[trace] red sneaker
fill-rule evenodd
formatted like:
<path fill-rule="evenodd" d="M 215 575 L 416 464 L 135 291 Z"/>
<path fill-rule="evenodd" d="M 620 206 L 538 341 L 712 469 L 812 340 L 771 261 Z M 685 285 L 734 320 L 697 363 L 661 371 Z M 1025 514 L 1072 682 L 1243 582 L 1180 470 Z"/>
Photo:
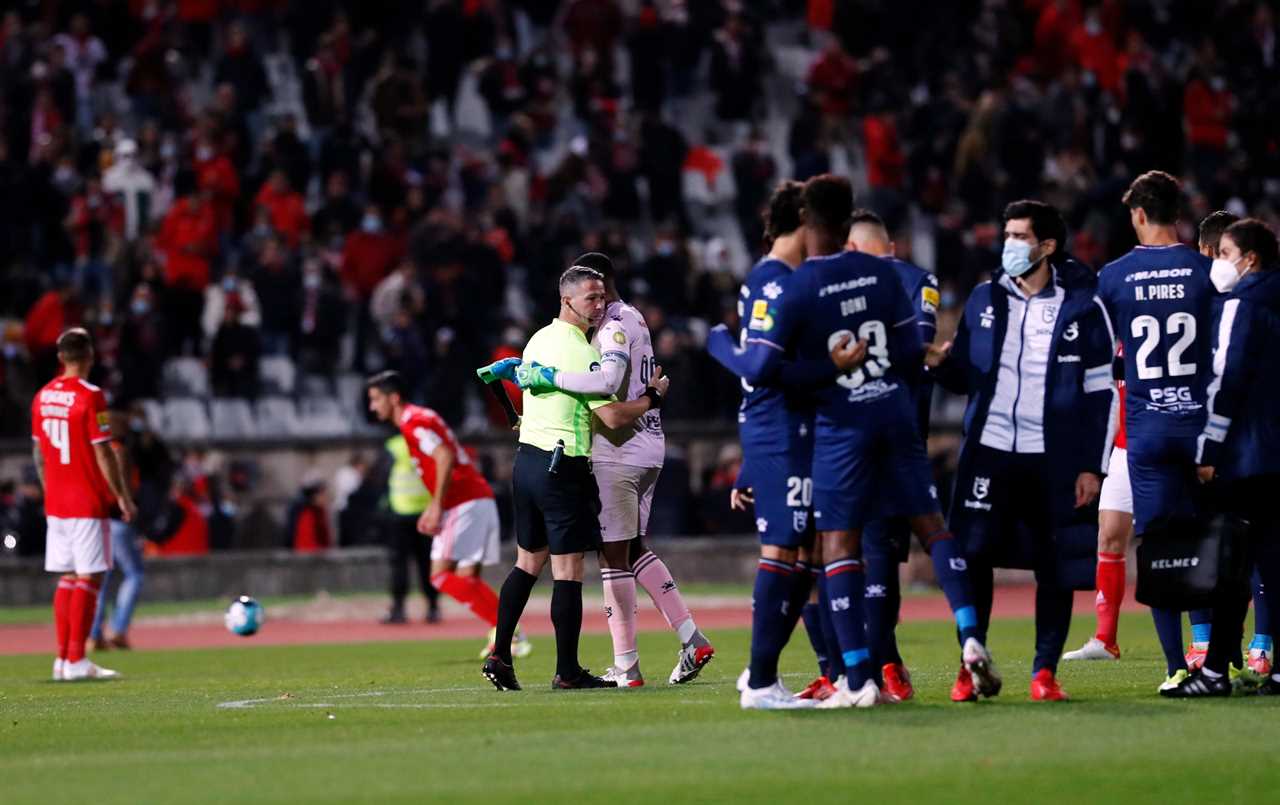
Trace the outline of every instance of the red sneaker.
<path fill-rule="evenodd" d="M 911 699 L 914 695 L 914 691 L 909 673 L 905 665 L 891 663 L 883 665 L 882 674 L 884 681 L 884 694 L 899 702 Z"/>
<path fill-rule="evenodd" d="M 836 689 L 829 679 L 824 676 L 820 676 L 813 681 L 805 688 L 801 691 L 795 694 L 795 699 L 811 699 L 817 701 L 821 701 L 825 700 L 836 693 Z"/>
<path fill-rule="evenodd" d="M 951 690 L 950 698 L 954 702 L 960 703 L 965 702 L 976 702 L 978 697 L 971 674 L 963 665 L 960 669 L 955 682 Z"/>
<path fill-rule="evenodd" d="M 1188 647 L 1185 659 L 1189 672 L 1193 673 L 1202 667 L 1207 655 L 1207 646 L 1203 647 L 1197 647 L 1194 643 Z"/>
<path fill-rule="evenodd" d="M 1044 668 L 1035 674 L 1030 685 L 1030 696 L 1033 701 L 1064 701 L 1069 700 L 1069 696 L 1060 686 L 1051 670 Z"/>

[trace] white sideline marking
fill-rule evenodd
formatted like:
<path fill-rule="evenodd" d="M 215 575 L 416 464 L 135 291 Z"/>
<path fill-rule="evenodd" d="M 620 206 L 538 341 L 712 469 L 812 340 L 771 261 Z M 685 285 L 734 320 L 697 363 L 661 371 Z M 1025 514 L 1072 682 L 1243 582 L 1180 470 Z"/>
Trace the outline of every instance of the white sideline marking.
<path fill-rule="evenodd" d="M 513 701 L 469 703 L 434 702 L 403 703 L 351 702 L 336 704 L 331 701 L 319 702 L 298 701 L 294 698 L 284 699 L 277 696 L 220 702 L 216 705 L 216 709 L 250 709 L 274 703 L 287 707 L 314 709 L 348 707 L 358 707 L 388 709 L 441 709 L 488 708 L 526 706 L 553 703 L 549 701 Z M 347 700 L 382 697 L 390 695 L 427 695 L 445 693 L 462 693 L 491 690 L 484 686 L 417 689 L 398 691 L 371 691 L 342 694 L 329 694 L 324 698 L 332 700 L 343 699 Z M 716 700 L 708 699 L 679 699 L 675 704 L 713 704 Z M 579 703 L 589 705 L 612 704 L 607 698 L 588 698 Z"/>

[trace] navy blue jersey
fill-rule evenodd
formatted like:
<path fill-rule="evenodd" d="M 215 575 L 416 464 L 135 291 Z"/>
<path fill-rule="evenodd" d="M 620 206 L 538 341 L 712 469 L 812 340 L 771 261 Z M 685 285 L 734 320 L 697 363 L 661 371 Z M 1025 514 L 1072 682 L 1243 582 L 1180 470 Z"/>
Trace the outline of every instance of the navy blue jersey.
<path fill-rule="evenodd" d="M 812 431 L 812 407 L 787 394 L 781 387 L 766 385 L 754 386 L 741 379 L 743 397 L 738 416 L 740 437 L 744 451 L 786 452 L 790 447 L 784 435 L 808 434 Z M 740 324 L 739 345 L 745 345 L 751 338 L 766 335 L 773 329 L 780 296 L 793 271 L 784 261 L 766 256 L 750 270 L 740 290 L 738 309 Z"/>
<path fill-rule="evenodd" d="M 937 313 L 940 303 L 940 294 L 936 277 L 929 272 L 908 262 L 893 257 L 888 259 L 895 269 L 914 310 L 919 334 L 923 345 L 933 343 L 937 330 Z M 922 379 L 913 390 L 916 401 L 917 425 L 922 436 L 928 436 L 933 388 L 932 382 Z"/>
<path fill-rule="evenodd" d="M 844 335 L 868 342 L 868 357 L 862 366 L 816 392 L 816 418 L 838 425 L 872 429 L 882 422 L 913 416 L 910 387 L 919 374 L 922 348 L 914 311 L 896 271 L 888 261 L 862 253 L 844 252 L 835 255 L 807 259 L 781 287 L 769 328 L 749 334 L 749 340 L 761 341 L 803 360 L 823 358 Z"/>
<path fill-rule="evenodd" d="M 1155 247 L 1140 246 L 1104 267 L 1099 275 L 1098 294 L 1122 344 L 1125 357 L 1125 401 L 1127 421 L 1146 419 L 1153 414 L 1170 415 L 1169 424 L 1196 423 L 1203 419 L 1207 385 L 1211 374 L 1211 309 L 1217 293 L 1210 279 L 1211 260 L 1184 244 Z M 1127 437 L 1131 444 L 1135 434 L 1129 427 Z"/>
<path fill-rule="evenodd" d="M 937 313 L 940 302 L 940 294 L 936 277 L 925 269 L 892 256 L 889 261 L 896 271 L 915 313 L 918 330 L 923 344 L 933 343 L 937 328 Z"/>

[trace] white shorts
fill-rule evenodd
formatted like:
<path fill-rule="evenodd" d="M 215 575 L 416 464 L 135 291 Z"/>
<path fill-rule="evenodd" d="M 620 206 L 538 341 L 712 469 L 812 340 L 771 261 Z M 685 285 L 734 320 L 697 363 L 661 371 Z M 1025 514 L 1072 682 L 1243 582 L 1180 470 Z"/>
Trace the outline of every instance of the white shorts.
<path fill-rule="evenodd" d="M 1126 449 L 1117 447 L 1113 449 L 1109 462 L 1108 473 L 1102 484 L 1099 501 L 1099 511 L 1112 511 L 1133 514 L 1133 503 Z"/>
<path fill-rule="evenodd" d="M 601 503 L 600 524 L 602 542 L 623 542 L 646 534 L 654 492 L 661 468 L 638 467 L 622 464 L 593 462 L 593 473 L 596 477 Z"/>
<path fill-rule="evenodd" d="M 453 561 L 459 565 L 496 564 L 499 558 L 500 519 L 495 500 L 491 498 L 482 498 L 465 502 L 442 512 L 440 533 L 432 541 L 431 557 L 433 561 Z"/>
<path fill-rule="evenodd" d="M 47 522 L 45 570 L 49 572 L 85 575 L 102 573 L 111 568 L 110 531 L 109 519 L 81 518 L 63 518 L 48 516 Z"/>

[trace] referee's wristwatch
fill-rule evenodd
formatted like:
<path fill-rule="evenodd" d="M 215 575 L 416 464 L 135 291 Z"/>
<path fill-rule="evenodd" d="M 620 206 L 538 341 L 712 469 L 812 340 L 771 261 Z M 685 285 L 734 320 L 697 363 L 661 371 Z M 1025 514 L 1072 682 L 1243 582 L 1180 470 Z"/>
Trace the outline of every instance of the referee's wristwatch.
<path fill-rule="evenodd" d="M 661 394 L 655 387 L 650 385 L 646 387 L 641 396 L 646 396 L 649 400 L 649 410 L 661 409 L 663 402 L 663 398 Z"/>

